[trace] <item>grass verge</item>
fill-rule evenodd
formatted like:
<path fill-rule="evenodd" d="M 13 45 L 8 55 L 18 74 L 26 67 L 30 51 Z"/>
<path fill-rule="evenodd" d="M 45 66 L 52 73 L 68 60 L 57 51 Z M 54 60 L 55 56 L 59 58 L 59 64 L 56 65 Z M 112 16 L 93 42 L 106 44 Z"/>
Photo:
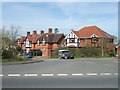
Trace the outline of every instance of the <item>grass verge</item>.
<path fill-rule="evenodd" d="M 29 59 L 29 61 L 33 59 L 29 58 L 11 58 L 9 59 L 1 59 L 0 61 L 4 63 L 5 62 L 21 62 L 28 61 Z"/>

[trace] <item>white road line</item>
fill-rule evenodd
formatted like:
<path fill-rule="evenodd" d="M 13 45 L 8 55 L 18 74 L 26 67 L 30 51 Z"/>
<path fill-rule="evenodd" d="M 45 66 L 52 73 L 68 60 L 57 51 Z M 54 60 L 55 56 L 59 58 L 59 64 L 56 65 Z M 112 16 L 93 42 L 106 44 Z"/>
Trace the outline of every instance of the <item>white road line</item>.
<path fill-rule="evenodd" d="M 81 73 L 79 74 L 72 74 L 72 76 L 82 76 L 84 74 Z"/>
<path fill-rule="evenodd" d="M 42 74 L 42 76 L 54 76 L 54 74 Z"/>
<path fill-rule="evenodd" d="M 4 74 L 0 74 L 0 77 L 4 76 L 2 75 Z"/>
<path fill-rule="evenodd" d="M 23 76 L 29 76 L 27 77 L 31 76 L 29 77 L 38 76 L 38 74 L 37 74 L 26 74 Z"/>
<path fill-rule="evenodd" d="M 19 77 L 21 75 L 19 74 L 8 74 L 9 77 Z"/>
<path fill-rule="evenodd" d="M 113 75 L 110 73 L 101 73 L 101 75 Z"/>
<path fill-rule="evenodd" d="M 118 75 L 118 73 L 115 73 L 115 75 Z"/>
<path fill-rule="evenodd" d="M 90 76 L 94 75 L 97 75 L 97 73 L 87 73 L 87 75 L 92 75 Z"/>
<path fill-rule="evenodd" d="M 57 76 L 67 76 L 69 74 L 57 74 Z"/>

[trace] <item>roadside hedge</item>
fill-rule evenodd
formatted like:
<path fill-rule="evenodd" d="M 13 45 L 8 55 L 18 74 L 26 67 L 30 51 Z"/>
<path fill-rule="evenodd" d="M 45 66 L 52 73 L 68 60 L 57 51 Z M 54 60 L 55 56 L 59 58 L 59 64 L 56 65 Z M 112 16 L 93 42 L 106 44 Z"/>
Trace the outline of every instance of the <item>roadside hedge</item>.
<path fill-rule="evenodd" d="M 101 56 L 101 52 L 102 54 L 101 50 L 102 52 L 101 48 L 93 47 L 88 47 L 84 48 L 65 48 L 55 49 L 52 55 L 52 57 L 53 57 L 57 58 L 58 56 L 58 52 L 60 49 L 69 50 L 76 56 L 74 57 L 78 57 L 91 56 Z"/>

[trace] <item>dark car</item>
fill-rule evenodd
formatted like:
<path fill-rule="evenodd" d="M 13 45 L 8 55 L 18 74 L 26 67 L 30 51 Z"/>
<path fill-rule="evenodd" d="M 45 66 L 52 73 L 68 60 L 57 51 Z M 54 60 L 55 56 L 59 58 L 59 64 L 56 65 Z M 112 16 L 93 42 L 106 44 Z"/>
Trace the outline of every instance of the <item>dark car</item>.
<path fill-rule="evenodd" d="M 23 56 L 27 58 L 33 58 L 33 55 L 30 53 L 24 53 Z"/>
<path fill-rule="evenodd" d="M 74 55 L 68 50 L 59 50 L 58 55 L 59 55 L 59 59 L 63 58 L 64 59 L 74 59 Z"/>

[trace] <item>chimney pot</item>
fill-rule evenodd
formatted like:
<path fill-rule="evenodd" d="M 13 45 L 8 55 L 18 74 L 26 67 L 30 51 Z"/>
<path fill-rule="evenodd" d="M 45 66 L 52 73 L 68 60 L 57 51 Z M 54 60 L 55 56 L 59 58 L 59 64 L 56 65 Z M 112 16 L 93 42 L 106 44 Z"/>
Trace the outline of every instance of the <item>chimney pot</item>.
<path fill-rule="evenodd" d="M 37 34 L 37 31 L 33 31 L 33 34 Z"/>
<path fill-rule="evenodd" d="M 40 35 L 44 34 L 44 32 L 42 29 L 40 34 L 42 34 Z"/>
<path fill-rule="evenodd" d="M 48 33 L 52 33 L 52 28 L 48 28 Z"/>
<path fill-rule="evenodd" d="M 31 35 L 30 34 L 30 32 L 27 32 L 27 36 Z"/>

